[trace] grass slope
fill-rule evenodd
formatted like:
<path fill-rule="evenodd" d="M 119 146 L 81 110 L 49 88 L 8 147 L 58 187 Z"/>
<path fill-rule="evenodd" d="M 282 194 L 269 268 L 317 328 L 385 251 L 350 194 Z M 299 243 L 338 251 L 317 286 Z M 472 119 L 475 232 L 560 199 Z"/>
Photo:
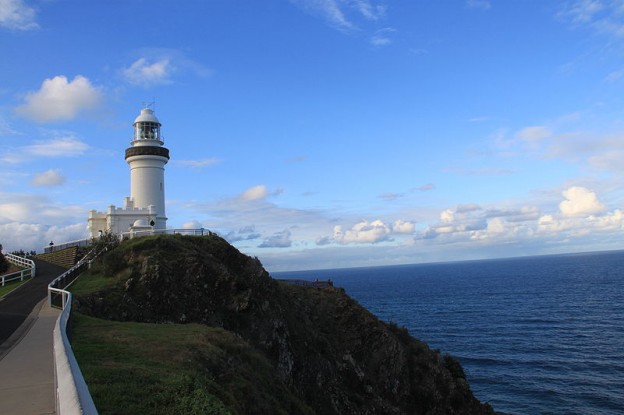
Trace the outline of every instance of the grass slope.
<path fill-rule="evenodd" d="M 158 324 L 108 321 L 75 313 L 72 318 L 72 347 L 100 414 L 245 414 L 252 413 L 263 414 L 310 413 L 309 409 L 299 402 L 275 377 L 270 363 L 238 336 L 223 329 L 193 324 Z M 275 390 L 280 390 L 281 401 L 275 401 Z"/>

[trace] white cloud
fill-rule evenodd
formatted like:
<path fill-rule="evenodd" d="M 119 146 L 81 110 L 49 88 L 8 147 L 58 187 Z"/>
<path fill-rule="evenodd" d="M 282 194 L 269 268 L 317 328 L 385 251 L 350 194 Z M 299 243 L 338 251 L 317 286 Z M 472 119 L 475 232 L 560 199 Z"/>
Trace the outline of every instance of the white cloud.
<path fill-rule="evenodd" d="M 174 164 L 187 167 L 194 168 L 201 168 L 213 166 L 220 163 L 221 160 L 214 158 L 206 158 L 208 159 L 186 160 L 174 160 Z"/>
<path fill-rule="evenodd" d="M 571 21 L 573 23 L 591 23 L 595 18 L 604 8 L 604 4 L 598 0 L 578 0 L 566 3 L 559 13 L 559 16 Z"/>
<path fill-rule="evenodd" d="M 193 220 L 185 222 L 181 225 L 182 229 L 200 229 L 204 227 L 202 223 L 196 220 Z"/>
<path fill-rule="evenodd" d="M 29 155 L 41 157 L 69 157 L 78 156 L 83 154 L 90 148 L 87 144 L 72 136 L 65 136 L 67 137 L 56 138 L 48 141 L 44 141 L 24 147 L 23 150 Z"/>
<path fill-rule="evenodd" d="M 84 239 L 87 237 L 86 227 L 84 223 L 73 224 L 62 226 L 56 226 L 45 225 L 38 223 L 31 223 L 14 222 L 10 223 L 0 224 L 0 242 L 2 243 L 5 253 L 22 249 L 28 251 L 34 250 L 40 253 L 43 252 L 43 248 L 47 247 L 50 242 L 60 243 Z"/>
<path fill-rule="evenodd" d="M 279 188 L 271 192 L 263 185 L 258 185 L 248 189 L 242 193 L 239 197 L 240 200 L 247 201 L 253 201 L 265 199 L 269 196 L 275 196 L 283 193 L 283 189 Z"/>
<path fill-rule="evenodd" d="M 63 204 L 58 204 L 43 196 L 33 194 L 13 193 L 0 193 L 0 223 L 21 222 L 36 221 L 36 223 L 42 223 L 50 225 L 66 225 L 74 222 L 77 217 L 86 217 L 87 213 L 85 209 L 75 206 Z"/>
<path fill-rule="evenodd" d="M 261 234 L 257 233 L 254 225 L 249 225 L 240 228 L 236 231 L 231 231 L 223 236 L 228 242 L 233 243 L 241 241 L 248 241 L 257 239 L 261 237 Z"/>
<path fill-rule="evenodd" d="M 162 58 L 155 61 L 150 61 L 147 59 L 142 57 L 133 62 L 129 67 L 122 70 L 123 77 L 131 84 L 147 87 L 171 83 L 170 75 L 175 71 L 175 67 L 171 63 L 170 58 Z"/>
<path fill-rule="evenodd" d="M 287 229 L 275 233 L 266 239 L 257 247 L 262 248 L 287 248 L 292 246 L 291 236 L 291 232 Z"/>
<path fill-rule="evenodd" d="M 385 6 L 376 4 L 372 1 L 368 0 L 289 0 L 294 4 L 312 14 L 318 15 L 322 18 L 331 26 L 340 30 L 352 30 L 357 29 L 357 24 L 353 22 L 358 18 L 363 18 L 369 21 L 376 21 L 384 17 L 386 10 Z"/>
<path fill-rule="evenodd" d="M 547 127 L 541 126 L 530 126 L 523 129 L 517 132 L 516 137 L 524 141 L 532 143 L 541 141 L 552 136 L 552 134 Z"/>
<path fill-rule="evenodd" d="M 88 145 L 70 134 L 70 135 L 65 134 L 45 141 L 39 141 L 33 144 L 11 149 L 0 156 L 0 161 L 10 164 L 15 164 L 41 157 L 72 157 L 82 155 L 89 149 Z"/>
<path fill-rule="evenodd" d="M 37 29 L 39 26 L 34 19 L 36 14 L 34 9 L 26 5 L 23 0 L 0 0 L 0 27 L 5 27 L 14 30 L 28 30 Z"/>
<path fill-rule="evenodd" d="M 617 0 L 611 1 L 589 0 L 576 0 L 565 3 L 557 15 L 563 21 L 568 22 L 574 27 L 586 27 L 596 32 L 616 39 L 620 39 L 624 37 L 624 15 L 621 1 Z"/>
<path fill-rule="evenodd" d="M 41 123 L 73 119 L 80 113 L 90 111 L 100 106 L 102 99 L 102 94 L 101 89 L 92 85 L 88 79 L 82 76 L 78 75 L 70 83 L 65 76 L 57 76 L 51 79 L 45 79 L 39 91 L 28 93 L 25 98 L 26 103 L 16 108 L 16 112 L 25 117 Z"/>
<path fill-rule="evenodd" d="M 65 177 L 61 175 L 60 170 L 56 169 L 49 169 L 49 170 L 35 175 L 30 183 L 35 186 L 47 187 L 54 186 L 59 186 L 65 183 L 66 179 Z"/>
<path fill-rule="evenodd" d="M 491 8 L 491 2 L 488 0 L 467 0 L 466 3 L 469 8 L 481 9 L 482 10 L 487 10 Z"/>
<path fill-rule="evenodd" d="M 411 222 L 407 222 L 402 220 L 396 220 L 392 227 L 392 231 L 395 233 L 406 234 L 410 234 L 414 233 L 415 228 L 415 224 Z"/>
<path fill-rule="evenodd" d="M 388 240 L 392 232 L 392 228 L 379 220 L 377 220 L 370 222 L 364 220 L 356 224 L 349 230 L 343 231 L 341 226 L 335 226 L 333 237 L 335 241 L 342 244 L 355 243 L 376 243 Z"/>
<path fill-rule="evenodd" d="M 459 247 L 454 249 L 493 251 L 501 249 L 505 245 L 517 246 L 515 253 L 508 250 L 506 255 L 516 255 L 521 252 L 529 252 L 533 254 L 543 253 L 539 247 L 559 247 L 559 252 L 573 251 L 572 245 L 587 246 L 582 249 L 591 250 L 598 246 L 617 246 L 624 223 L 624 214 L 619 208 L 609 213 L 594 192 L 584 187 L 574 186 L 562 192 L 564 199 L 559 205 L 550 205 L 554 211 L 542 214 L 536 206 L 528 206 L 498 209 L 469 209 L 465 208 L 447 209 L 441 212 L 439 222 L 429 226 L 415 237 L 415 242 L 436 240 L 435 245 L 448 247 L 452 245 Z"/>
<path fill-rule="evenodd" d="M 0 136 L 7 136 L 16 135 L 19 133 L 14 129 L 13 129 L 9 123 L 4 119 L 0 117 Z"/>
<path fill-rule="evenodd" d="M 560 212 L 566 217 L 570 217 L 587 216 L 602 212 L 607 208 L 599 201 L 595 193 L 583 187 L 575 186 L 562 192 L 562 194 L 566 199 L 559 204 Z"/>
<path fill-rule="evenodd" d="M 392 28 L 385 28 L 376 31 L 373 35 L 370 41 L 371 45 L 378 47 L 386 46 L 392 44 L 391 34 L 397 31 Z"/>
<path fill-rule="evenodd" d="M 251 201 L 258 200 L 266 198 L 269 194 L 266 186 L 262 185 L 258 185 L 248 189 L 241 194 L 240 198 L 245 201 Z"/>

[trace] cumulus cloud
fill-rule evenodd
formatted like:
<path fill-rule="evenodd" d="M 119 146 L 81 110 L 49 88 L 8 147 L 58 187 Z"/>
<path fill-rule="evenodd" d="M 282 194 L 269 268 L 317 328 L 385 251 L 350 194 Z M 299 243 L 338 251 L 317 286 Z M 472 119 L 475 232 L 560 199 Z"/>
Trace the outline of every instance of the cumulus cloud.
<path fill-rule="evenodd" d="M 27 6 L 23 0 L 0 0 L 0 27 L 3 27 L 14 30 L 29 30 L 36 29 L 40 26 L 35 22 L 36 12 L 32 7 Z"/>
<path fill-rule="evenodd" d="M 73 223 L 76 217 L 86 217 L 86 211 L 79 207 L 68 205 L 59 205 L 47 198 L 39 195 L 18 193 L 0 193 L 0 223 L 19 222 L 26 222 L 34 220 L 38 223 L 52 224 L 63 225 L 61 224 Z"/>
<path fill-rule="evenodd" d="M 399 220 L 395 221 L 392 227 L 392 231 L 395 233 L 404 234 L 412 234 L 415 230 L 415 224 L 411 222 L 407 222 L 402 220 Z"/>
<path fill-rule="evenodd" d="M 363 220 L 353 225 L 351 229 L 343 230 L 342 226 L 338 225 L 334 227 L 333 240 L 338 243 L 343 244 L 356 243 L 360 244 L 369 243 L 376 243 L 391 240 L 392 235 L 407 234 L 413 234 L 415 230 L 415 224 L 409 221 L 397 220 L 392 224 L 387 224 L 380 220 L 370 221 Z M 321 245 L 319 241 L 323 243 L 327 242 L 323 237 L 317 240 L 317 245 Z"/>
<path fill-rule="evenodd" d="M 50 169 L 46 171 L 35 175 L 30 183 L 34 186 L 44 187 L 59 186 L 65 183 L 66 179 L 65 177 L 61 175 L 60 170 L 56 169 Z"/>
<path fill-rule="evenodd" d="M 601 239 L 596 236 L 611 234 L 613 239 L 619 239 L 624 222 L 624 216 L 620 208 L 608 213 L 594 191 L 580 186 L 573 186 L 562 192 L 563 199 L 559 204 L 554 206 L 554 211 L 542 213 L 539 208 L 532 206 L 499 209 L 495 208 L 485 209 L 467 208 L 468 205 L 461 208 L 447 209 L 441 212 L 439 222 L 429 226 L 415 237 L 415 241 L 436 239 L 438 244 L 457 244 L 465 246 L 470 243 L 477 243 L 479 247 L 486 243 L 489 248 L 506 244 L 524 246 L 536 253 L 539 246 L 554 246 L 576 242 L 580 244 L 585 240 L 597 240 L 601 244 L 608 245 L 606 237 Z"/>
<path fill-rule="evenodd" d="M 64 76 L 57 76 L 51 79 L 45 79 L 39 91 L 28 93 L 25 98 L 26 103 L 15 109 L 20 115 L 38 122 L 42 123 L 73 119 L 81 113 L 93 110 L 101 105 L 103 98 L 101 88 L 93 86 L 87 78 L 78 75 L 71 82 Z"/>
<path fill-rule="evenodd" d="M 34 250 L 41 253 L 46 246 L 51 242 L 60 243 L 79 240 L 87 238 L 87 232 L 85 224 L 81 223 L 62 226 L 56 226 L 45 225 L 38 223 L 29 223 L 14 222 L 10 223 L 0 224 L 0 235 L 2 235 L 2 242 L 5 253 L 22 249 L 26 251 Z"/>
<path fill-rule="evenodd" d="M 204 227 L 202 223 L 196 220 L 193 220 L 185 222 L 181 225 L 182 229 L 200 229 Z"/>
<path fill-rule="evenodd" d="M 262 248 L 286 248 L 292 246 L 291 236 L 291 232 L 287 229 L 275 233 L 266 239 L 257 247 Z"/>
<path fill-rule="evenodd" d="M 122 70 L 122 75 L 129 83 L 145 87 L 149 87 L 157 85 L 168 84 L 172 82 L 170 78 L 175 69 L 169 58 L 163 58 L 152 61 L 143 57 L 138 59 L 128 67 Z"/>
<path fill-rule="evenodd" d="M 239 228 L 237 231 L 232 231 L 223 236 L 228 242 L 233 243 L 241 241 L 247 241 L 257 239 L 261 237 L 261 233 L 257 233 L 254 224 Z"/>
<path fill-rule="evenodd" d="M 588 216 L 594 214 L 602 212 L 605 210 L 605 206 L 599 201 L 595 193 L 584 187 L 574 186 L 562 192 L 562 194 L 566 199 L 559 204 L 560 212 L 566 217 Z"/>

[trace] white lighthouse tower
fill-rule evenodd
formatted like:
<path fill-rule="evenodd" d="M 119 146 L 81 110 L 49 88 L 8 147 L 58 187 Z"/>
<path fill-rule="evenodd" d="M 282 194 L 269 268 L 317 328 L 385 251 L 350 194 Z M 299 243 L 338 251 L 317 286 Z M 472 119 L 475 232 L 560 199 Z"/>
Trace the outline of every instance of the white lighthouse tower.
<path fill-rule="evenodd" d="M 134 207 L 143 208 L 153 207 L 149 223 L 155 229 L 166 229 L 166 224 L 164 186 L 164 167 L 169 159 L 169 150 L 163 146 L 164 142 L 160 130 L 161 124 L 154 114 L 153 110 L 146 108 L 141 110 L 141 114 L 134 120 L 134 136 L 130 147 L 126 149 L 125 154 L 126 161 L 130 167 L 130 198 L 133 202 Z"/>
<path fill-rule="evenodd" d="M 109 232 L 119 235 L 130 233 L 160 230 L 166 229 L 164 167 L 169 160 L 169 151 L 164 145 L 164 140 L 160 130 L 161 124 L 151 108 L 144 108 L 134 122 L 134 132 L 130 147 L 125 150 L 125 159 L 130 168 L 130 196 L 125 198 L 123 208 L 118 208 L 112 205 L 104 212 L 90 211 L 88 221 L 89 232 L 91 237 L 97 237 L 103 232 Z"/>

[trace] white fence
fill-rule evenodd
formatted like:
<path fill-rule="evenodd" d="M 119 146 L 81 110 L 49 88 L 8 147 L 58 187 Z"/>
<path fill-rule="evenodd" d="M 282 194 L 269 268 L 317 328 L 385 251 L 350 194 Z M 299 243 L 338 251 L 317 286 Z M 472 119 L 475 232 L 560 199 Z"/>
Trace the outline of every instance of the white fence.
<path fill-rule="evenodd" d="M 92 251 L 73 267 L 52 281 L 48 286 L 48 301 L 51 306 L 60 306 L 63 310 L 57 321 L 53 334 L 56 394 L 56 413 L 64 415 L 97 415 L 98 413 L 72 350 L 66 331 L 71 311 L 72 294 L 66 289 L 88 265 L 94 256 Z M 54 300 L 60 298 L 60 304 L 54 304 Z"/>
<path fill-rule="evenodd" d="M 27 278 L 34 277 L 36 273 L 36 269 L 34 261 L 18 256 L 11 254 L 5 254 L 6 259 L 13 264 L 18 266 L 27 267 L 20 271 L 9 274 L 3 275 L 0 279 L 0 285 L 3 286 L 8 282 L 16 280 L 20 280 L 22 281 Z"/>

